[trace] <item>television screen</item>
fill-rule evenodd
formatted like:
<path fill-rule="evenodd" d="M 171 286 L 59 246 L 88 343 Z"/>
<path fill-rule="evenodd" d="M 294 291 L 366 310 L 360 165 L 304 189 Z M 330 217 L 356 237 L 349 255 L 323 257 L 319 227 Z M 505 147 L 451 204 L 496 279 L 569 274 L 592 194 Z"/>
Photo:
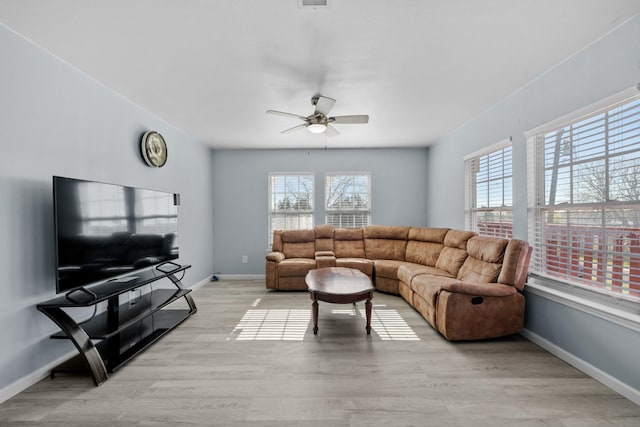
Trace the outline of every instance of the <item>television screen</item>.
<path fill-rule="evenodd" d="M 119 276 L 123 276 L 145 268 L 178 258 L 177 206 L 174 194 L 111 184 L 53 176 L 57 276 L 56 288 L 58 293 L 67 292 L 86 285 Z"/>

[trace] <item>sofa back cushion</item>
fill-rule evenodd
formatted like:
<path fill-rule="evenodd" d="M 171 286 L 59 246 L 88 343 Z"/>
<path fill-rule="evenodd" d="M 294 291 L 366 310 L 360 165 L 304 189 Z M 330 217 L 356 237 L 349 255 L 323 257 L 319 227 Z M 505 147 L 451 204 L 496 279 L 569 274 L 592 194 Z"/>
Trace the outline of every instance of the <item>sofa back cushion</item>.
<path fill-rule="evenodd" d="M 476 236 L 469 239 L 467 243 L 467 250 L 468 256 L 458 273 L 457 278 L 464 281 L 469 281 L 479 283 L 496 283 L 502 267 L 506 248 L 509 240 L 483 236 Z"/>
<path fill-rule="evenodd" d="M 369 226 L 364 229 L 364 238 L 366 258 L 373 260 L 379 259 L 404 261 L 407 244 L 408 234 L 410 227 L 398 226 Z"/>
<path fill-rule="evenodd" d="M 434 267 L 441 251 L 444 246 L 444 239 L 449 229 L 443 228 L 420 228 L 412 227 L 409 231 L 405 257 L 406 261 L 427 266 Z"/>
<path fill-rule="evenodd" d="M 334 227 L 330 225 L 320 225 L 315 228 L 315 251 L 334 251 Z"/>
<path fill-rule="evenodd" d="M 281 235 L 282 243 L 282 251 L 286 258 L 309 258 L 313 259 L 315 254 L 315 235 L 314 230 L 284 230 Z"/>
<path fill-rule="evenodd" d="M 448 272 L 455 278 L 467 257 L 467 243 L 469 239 L 476 235 L 476 233 L 469 231 L 457 230 L 448 230 L 444 239 L 444 246 L 441 251 L 436 262 L 435 267 Z"/>
<path fill-rule="evenodd" d="M 361 228 L 350 229 L 344 228 L 336 228 L 334 232 L 334 253 L 337 258 L 365 258 L 364 242 L 363 229 Z"/>

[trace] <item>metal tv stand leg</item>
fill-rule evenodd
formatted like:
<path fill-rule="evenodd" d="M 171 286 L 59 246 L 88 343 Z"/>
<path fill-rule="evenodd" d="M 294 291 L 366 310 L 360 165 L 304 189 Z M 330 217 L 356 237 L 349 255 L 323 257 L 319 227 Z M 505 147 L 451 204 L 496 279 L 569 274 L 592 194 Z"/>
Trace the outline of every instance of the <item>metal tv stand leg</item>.
<path fill-rule="evenodd" d="M 108 377 L 105 365 L 98 351 L 84 330 L 65 312 L 61 308 L 55 307 L 42 307 L 38 309 L 49 317 L 53 322 L 57 324 L 70 340 L 72 341 L 92 375 L 94 383 L 97 386 L 106 381 Z"/>

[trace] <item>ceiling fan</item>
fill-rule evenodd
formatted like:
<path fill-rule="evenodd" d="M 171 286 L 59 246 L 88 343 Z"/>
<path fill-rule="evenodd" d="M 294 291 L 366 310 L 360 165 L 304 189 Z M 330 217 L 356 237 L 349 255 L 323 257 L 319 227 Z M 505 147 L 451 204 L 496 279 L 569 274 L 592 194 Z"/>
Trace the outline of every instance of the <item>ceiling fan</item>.
<path fill-rule="evenodd" d="M 302 120 L 304 123 L 285 130 L 280 133 L 284 134 L 294 132 L 307 127 L 309 132 L 318 134 L 323 133 L 330 137 L 336 136 L 341 133 L 330 124 L 359 124 L 368 123 L 369 115 L 356 115 L 336 116 L 330 117 L 327 115 L 337 100 L 319 95 L 317 95 L 311 98 L 312 105 L 316 106 L 314 112 L 310 115 L 306 116 L 290 113 L 272 110 L 267 110 L 266 113 L 288 117 L 293 117 Z"/>

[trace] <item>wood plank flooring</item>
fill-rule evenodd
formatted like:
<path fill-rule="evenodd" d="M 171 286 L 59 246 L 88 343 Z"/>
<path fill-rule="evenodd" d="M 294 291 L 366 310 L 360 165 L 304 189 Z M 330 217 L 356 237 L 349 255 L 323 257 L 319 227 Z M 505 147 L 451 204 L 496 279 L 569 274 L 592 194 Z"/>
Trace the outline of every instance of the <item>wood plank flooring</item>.
<path fill-rule="evenodd" d="M 0 405 L 0 426 L 194 426 L 375 426 L 640 426 L 640 407 L 519 336 L 481 342 L 451 343 L 445 340 L 399 297 L 376 293 L 374 299 L 373 332 L 366 336 L 362 302 L 355 306 L 320 303 L 318 336 L 313 335 L 310 315 L 311 303 L 307 292 L 267 292 L 262 281 L 220 281 L 207 284 L 193 293 L 199 312 L 114 375 L 102 386 L 94 387 L 89 376 L 61 374 L 52 380 L 46 379 Z"/>

